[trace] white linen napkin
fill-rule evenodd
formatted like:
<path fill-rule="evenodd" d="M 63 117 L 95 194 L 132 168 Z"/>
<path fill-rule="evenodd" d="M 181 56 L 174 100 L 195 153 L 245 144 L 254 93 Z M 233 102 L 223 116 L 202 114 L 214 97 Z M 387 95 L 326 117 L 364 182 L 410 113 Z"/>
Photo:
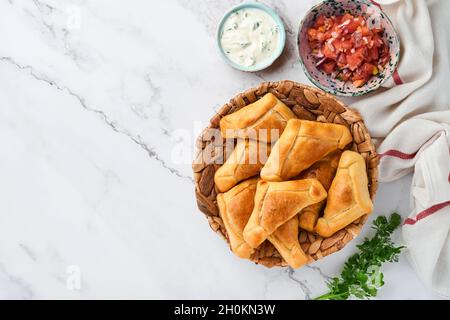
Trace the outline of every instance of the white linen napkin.
<path fill-rule="evenodd" d="M 375 92 L 350 103 L 364 116 L 366 123 L 378 145 L 378 151 L 381 157 L 379 178 L 381 182 L 394 180 L 414 171 L 411 195 L 412 210 L 401 229 L 410 262 L 423 282 L 441 296 L 450 298 L 450 157 L 449 153 L 450 139 L 450 88 L 449 53 L 447 47 L 450 42 L 448 32 L 450 24 L 446 15 L 450 10 L 449 1 L 401 0 L 380 0 L 376 2 L 391 19 L 399 34 L 401 43 L 401 56 L 397 73 Z"/>

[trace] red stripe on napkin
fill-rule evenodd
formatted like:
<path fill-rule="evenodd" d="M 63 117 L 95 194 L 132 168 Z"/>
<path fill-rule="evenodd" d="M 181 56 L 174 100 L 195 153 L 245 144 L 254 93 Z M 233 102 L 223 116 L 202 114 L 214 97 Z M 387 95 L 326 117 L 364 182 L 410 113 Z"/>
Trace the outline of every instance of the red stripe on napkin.
<path fill-rule="evenodd" d="M 396 69 L 393 74 L 393 79 L 396 85 L 400 85 L 404 83 L 403 82 L 402 79 L 401 79 L 397 69 Z"/>
<path fill-rule="evenodd" d="M 391 149 L 381 154 L 379 154 L 380 159 L 384 157 L 385 156 L 390 156 L 398 158 L 405 160 L 413 159 L 416 156 L 417 152 L 409 154 L 401 152 L 401 151 L 393 149 Z"/>
<path fill-rule="evenodd" d="M 371 0 L 372 3 L 381 9 L 382 9 L 380 4 L 377 2 L 373 0 Z"/>
<path fill-rule="evenodd" d="M 447 201 L 442 203 L 433 206 L 417 214 L 415 219 L 411 218 L 407 218 L 404 222 L 404 225 L 413 225 L 419 221 L 429 216 L 450 205 L 450 201 Z"/>

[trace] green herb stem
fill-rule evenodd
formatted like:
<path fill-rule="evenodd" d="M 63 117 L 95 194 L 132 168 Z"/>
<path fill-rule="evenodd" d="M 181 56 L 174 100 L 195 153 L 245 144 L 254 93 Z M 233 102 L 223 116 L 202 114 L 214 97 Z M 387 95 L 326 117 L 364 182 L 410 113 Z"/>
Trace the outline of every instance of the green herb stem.
<path fill-rule="evenodd" d="M 373 223 L 372 228 L 376 230 L 375 234 L 371 239 L 365 238 L 363 243 L 357 246 L 359 252 L 350 257 L 346 263 L 339 277 L 335 277 L 327 284 L 329 292 L 314 299 L 316 300 L 345 300 L 352 296 L 359 298 L 368 298 L 376 296 L 379 288 L 384 285 L 383 274 L 380 270 L 383 263 L 388 262 L 396 262 L 403 247 L 396 247 L 391 239 L 391 235 L 401 222 L 401 218 L 397 213 L 393 213 L 388 220 L 385 216 L 378 216 Z"/>

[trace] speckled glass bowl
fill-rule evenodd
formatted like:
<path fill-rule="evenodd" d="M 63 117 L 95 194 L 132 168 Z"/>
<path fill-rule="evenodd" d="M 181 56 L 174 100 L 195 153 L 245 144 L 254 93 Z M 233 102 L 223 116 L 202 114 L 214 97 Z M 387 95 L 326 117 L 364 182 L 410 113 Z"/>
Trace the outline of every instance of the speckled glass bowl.
<path fill-rule="evenodd" d="M 298 50 L 303 70 L 309 79 L 318 87 L 332 94 L 340 96 L 360 96 L 375 90 L 381 86 L 394 72 L 397 67 L 399 59 L 400 49 L 399 37 L 390 20 L 384 12 L 376 5 L 370 2 L 363 0 L 326 0 L 310 9 L 306 14 L 300 24 L 298 36 Z M 390 56 L 389 62 L 385 65 L 385 69 L 378 75 L 373 77 L 364 85 L 358 88 L 353 85 L 351 81 L 345 82 L 332 77 L 316 67 L 317 59 L 312 56 L 307 37 L 307 30 L 312 26 L 319 15 L 341 15 L 348 12 L 354 15 L 360 15 L 364 17 L 372 27 L 380 27 L 384 30 L 382 37 L 389 48 Z"/>
<path fill-rule="evenodd" d="M 286 39 L 286 35 L 284 25 L 281 19 L 277 13 L 273 10 L 267 6 L 260 3 L 254 2 L 245 2 L 230 9 L 222 18 L 217 29 L 216 40 L 220 53 L 224 60 L 231 66 L 236 69 L 243 71 L 250 72 L 254 72 L 262 70 L 268 67 L 273 64 L 276 59 L 280 56 L 283 51 L 285 45 Z M 230 15 L 239 10 L 252 8 L 261 10 L 269 14 L 278 26 L 279 33 L 278 44 L 276 49 L 272 56 L 267 60 L 255 65 L 248 67 L 240 65 L 232 61 L 225 53 L 221 45 L 221 36 L 223 32 L 223 25 Z"/>

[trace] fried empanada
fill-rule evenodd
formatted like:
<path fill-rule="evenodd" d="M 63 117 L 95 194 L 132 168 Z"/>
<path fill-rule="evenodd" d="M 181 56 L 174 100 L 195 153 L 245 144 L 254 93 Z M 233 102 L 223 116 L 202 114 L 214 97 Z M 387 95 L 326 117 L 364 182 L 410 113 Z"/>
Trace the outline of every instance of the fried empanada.
<path fill-rule="evenodd" d="M 315 229 L 317 233 L 324 237 L 329 237 L 362 216 L 372 212 L 373 207 L 368 188 L 368 180 L 364 158 L 358 153 L 351 151 L 345 151 L 341 157 L 335 178 L 333 180 L 328 193 L 327 203 L 325 208 L 323 217 L 319 218 Z"/>
<path fill-rule="evenodd" d="M 338 150 L 323 158 L 301 173 L 298 178 L 301 179 L 314 178 L 318 180 L 327 191 L 328 191 L 334 178 L 342 151 Z M 321 211 L 325 205 L 326 201 L 322 200 L 321 202 L 314 204 L 303 209 L 299 214 L 299 225 L 302 229 L 313 232 Z"/>
<path fill-rule="evenodd" d="M 226 192 L 241 181 L 259 174 L 270 153 L 270 144 L 254 140 L 244 139 L 239 139 L 232 153 L 225 162 L 216 172 L 214 177 L 214 181 L 217 187 L 220 192 Z"/>
<path fill-rule="evenodd" d="M 248 221 L 254 206 L 254 196 L 255 196 L 258 178 L 253 178 L 242 182 L 227 192 L 223 193 L 217 195 L 217 201 L 219 209 L 219 213 L 224 223 L 230 243 L 231 250 L 239 257 L 244 258 L 249 258 L 255 249 L 246 243 L 243 238 L 243 231 Z"/>
<path fill-rule="evenodd" d="M 220 120 L 220 128 L 223 138 L 248 138 L 268 142 L 275 142 L 283 132 L 289 119 L 296 118 L 291 110 L 272 93 L 267 93 L 265 96 L 253 103 L 248 105 L 233 113 L 227 115 Z"/>
<path fill-rule="evenodd" d="M 308 262 L 308 256 L 304 252 L 300 246 L 298 235 L 298 220 L 297 216 L 295 216 L 289 220 L 282 225 L 271 234 L 268 239 L 275 247 L 281 255 L 286 262 L 293 268 L 298 268 Z"/>
<path fill-rule="evenodd" d="M 284 181 L 296 176 L 316 162 L 337 149 L 344 149 L 352 140 L 352 136 L 348 128 L 342 125 L 295 119 L 290 119 L 283 133 L 278 141 L 272 146 L 272 150 L 268 160 L 261 171 L 261 178 L 267 181 Z"/>
<path fill-rule="evenodd" d="M 261 243 L 279 227 L 297 214 L 304 208 L 310 205 L 321 201 L 326 198 L 327 193 L 321 184 L 315 179 L 306 179 L 304 180 L 299 180 L 280 182 L 269 182 L 262 180 L 258 182 L 253 211 L 243 233 L 245 241 L 254 248 L 258 247 Z"/>

